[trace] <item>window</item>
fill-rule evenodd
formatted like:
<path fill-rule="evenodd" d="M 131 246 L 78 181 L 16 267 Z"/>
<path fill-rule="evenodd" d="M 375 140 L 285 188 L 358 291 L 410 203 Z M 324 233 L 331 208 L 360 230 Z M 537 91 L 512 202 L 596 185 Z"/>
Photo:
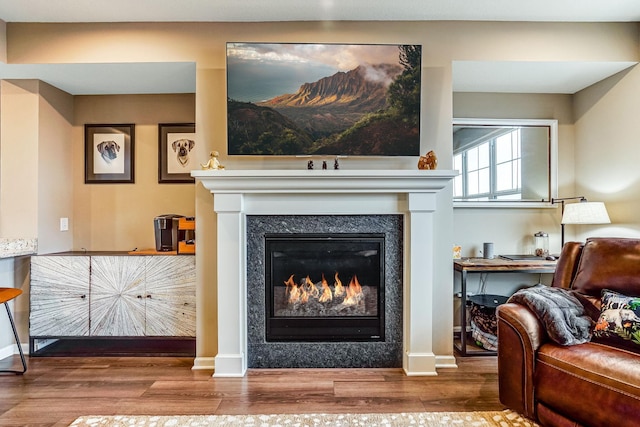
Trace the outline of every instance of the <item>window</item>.
<path fill-rule="evenodd" d="M 462 173 L 455 178 L 454 185 L 454 197 L 458 199 L 481 201 L 499 199 L 506 200 L 521 199 L 521 135 L 520 128 L 515 128 L 497 136 L 493 134 L 454 155 L 454 168 Z"/>

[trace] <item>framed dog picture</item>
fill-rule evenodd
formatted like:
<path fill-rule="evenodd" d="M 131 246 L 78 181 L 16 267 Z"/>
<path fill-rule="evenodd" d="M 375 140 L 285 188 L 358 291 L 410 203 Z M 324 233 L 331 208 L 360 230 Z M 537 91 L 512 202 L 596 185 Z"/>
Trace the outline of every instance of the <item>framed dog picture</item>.
<path fill-rule="evenodd" d="M 110 183 L 134 183 L 134 168 L 135 124 L 85 124 L 85 184 Z"/>
<path fill-rule="evenodd" d="M 195 124 L 191 123 L 175 123 L 171 124 L 158 124 L 159 146 L 159 166 L 158 183 L 194 183 L 195 179 L 190 176 L 190 171 L 197 168 L 197 163 L 194 157 L 196 143 L 195 132 Z"/>

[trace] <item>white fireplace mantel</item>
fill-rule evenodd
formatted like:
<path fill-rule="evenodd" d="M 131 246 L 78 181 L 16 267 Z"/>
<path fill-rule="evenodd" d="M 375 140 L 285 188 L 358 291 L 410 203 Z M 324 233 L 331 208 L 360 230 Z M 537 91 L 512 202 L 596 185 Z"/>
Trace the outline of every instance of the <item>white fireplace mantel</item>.
<path fill-rule="evenodd" d="M 425 171 L 417 170 L 201 170 L 190 173 L 214 195 L 214 210 L 217 215 L 217 252 L 217 283 L 234 284 L 238 286 L 218 286 L 218 353 L 215 358 L 215 377 L 243 377 L 247 371 L 246 232 L 246 215 L 283 215 L 404 214 L 403 307 L 403 368 L 407 375 L 436 375 L 436 368 L 456 366 L 453 354 L 453 294 L 451 257 L 452 243 L 452 179 L 458 172 L 446 170 Z"/>

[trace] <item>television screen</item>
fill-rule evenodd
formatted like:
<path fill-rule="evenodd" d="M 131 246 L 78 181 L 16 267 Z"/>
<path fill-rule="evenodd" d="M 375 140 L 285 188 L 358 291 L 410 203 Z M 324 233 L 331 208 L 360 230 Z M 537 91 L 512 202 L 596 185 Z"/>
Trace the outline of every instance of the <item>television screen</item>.
<path fill-rule="evenodd" d="M 227 43 L 227 109 L 228 155 L 331 156 L 419 156 L 420 142 L 421 45 L 376 45 L 261 43 Z"/>

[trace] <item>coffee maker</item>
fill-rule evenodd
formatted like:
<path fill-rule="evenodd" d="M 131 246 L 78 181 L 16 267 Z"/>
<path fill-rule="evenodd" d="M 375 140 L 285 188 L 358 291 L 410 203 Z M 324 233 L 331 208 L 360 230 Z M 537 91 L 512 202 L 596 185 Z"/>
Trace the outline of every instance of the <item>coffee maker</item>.
<path fill-rule="evenodd" d="M 184 238 L 184 231 L 178 229 L 179 219 L 185 217 L 182 215 L 170 214 L 164 214 L 154 218 L 155 237 L 156 251 L 160 252 L 177 251 L 178 241 L 183 240 Z"/>

